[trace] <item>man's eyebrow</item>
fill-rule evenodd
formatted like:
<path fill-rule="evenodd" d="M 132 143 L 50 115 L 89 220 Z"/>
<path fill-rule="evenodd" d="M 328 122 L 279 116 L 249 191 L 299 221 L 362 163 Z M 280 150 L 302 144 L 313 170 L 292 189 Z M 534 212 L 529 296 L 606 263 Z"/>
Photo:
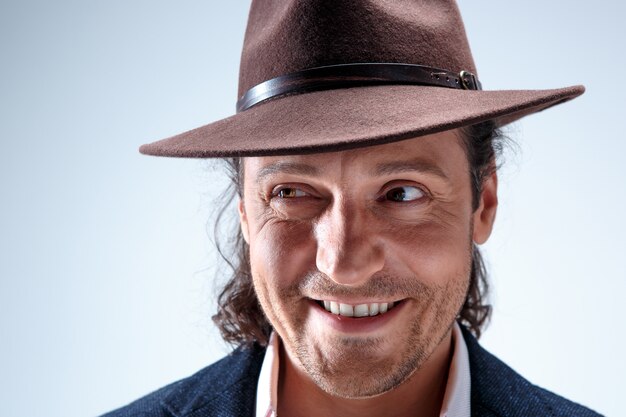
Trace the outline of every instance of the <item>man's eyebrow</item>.
<path fill-rule="evenodd" d="M 386 175 L 409 172 L 418 172 L 437 176 L 449 182 L 449 178 L 441 168 L 435 165 L 419 159 L 412 160 L 396 161 L 379 164 L 371 171 L 371 174 L 379 176 Z"/>
<path fill-rule="evenodd" d="M 262 182 L 266 177 L 279 173 L 284 173 L 297 175 L 316 176 L 320 175 L 320 170 L 316 167 L 308 164 L 293 162 L 279 161 L 263 167 L 258 172 L 256 176 L 258 183 Z"/>
<path fill-rule="evenodd" d="M 437 176 L 449 182 L 449 179 L 442 169 L 437 166 L 422 160 L 416 159 L 417 160 L 393 161 L 376 165 L 369 173 L 373 176 L 379 176 L 410 172 L 418 172 Z M 256 176 L 257 182 L 260 183 L 266 178 L 274 174 L 283 173 L 298 175 L 313 176 L 318 176 L 322 173 L 319 168 L 315 166 L 303 163 L 293 162 L 279 161 L 263 167 L 258 172 Z"/>

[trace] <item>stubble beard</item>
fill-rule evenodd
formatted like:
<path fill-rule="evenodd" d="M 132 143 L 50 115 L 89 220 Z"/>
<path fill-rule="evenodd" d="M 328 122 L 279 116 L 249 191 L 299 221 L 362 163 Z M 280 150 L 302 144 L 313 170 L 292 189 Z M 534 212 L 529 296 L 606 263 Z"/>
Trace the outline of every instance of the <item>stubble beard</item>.
<path fill-rule="evenodd" d="M 428 287 L 415 278 L 382 277 L 375 287 L 379 289 L 401 282 L 410 283 L 408 295 L 419 303 L 413 324 L 393 343 L 404 350 L 393 357 L 382 355 L 378 347 L 389 341 L 373 337 L 330 336 L 322 345 L 310 342 L 316 340 L 320 337 L 312 334 L 300 333 L 294 343 L 296 357 L 313 381 L 325 392 L 334 396 L 351 399 L 374 397 L 395 389 L 410 378 L 414 373 L 422 367 L 449 332 L 465 299 L 469 283 L 470 266 L 467 267 L 464 276 L 451 280 L 448 285 L 439 287 Z M 312 279 L 303 282 L 314 282 L 316 286 L 322 281 L 316 273 Z M 426 313 L 431 314 L 431 321 L 424 323 L 419 320 Z"/>
<path fill-rule="evenodd" d="M 298 359 L 316 385 L 330 395 L 348 399 L 367 398 L 377 396 L 394 389 L 403 383 L 425 360 L 424 349 L 417 348 L 409 352 L 404 352 L 400 360 L 396 363 L 393 358 L 381 358 L 378 353 L 376 347 L 380 343 L 385 342 L 374 338 L 364 338 L 335 337 L 326 344 L 333 346 L 333 352 L 329 354 L 321 349 L 311 346 L 304 340 L 298 340 L 296 354 Z"/>

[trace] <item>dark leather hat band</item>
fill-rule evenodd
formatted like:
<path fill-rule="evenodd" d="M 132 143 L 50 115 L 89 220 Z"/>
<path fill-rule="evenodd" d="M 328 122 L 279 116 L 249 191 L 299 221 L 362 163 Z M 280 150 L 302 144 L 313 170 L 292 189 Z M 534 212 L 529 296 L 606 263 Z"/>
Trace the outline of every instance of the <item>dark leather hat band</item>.
<path fill-rule="evenodd" d="M 436 68 L 412 64 L 392 63 L 358 63 L 317 67 L 277 77 L 258 84 L 247 91 L 237 102 L 237 112 L 243 111 L 263 101 L 283 96 L 315 91 L 371 85 L 392 84 L 411 84 L 473 90 L 481 90 L 481 85 L 475 75 L 466 71 L 456 73 Z"/>

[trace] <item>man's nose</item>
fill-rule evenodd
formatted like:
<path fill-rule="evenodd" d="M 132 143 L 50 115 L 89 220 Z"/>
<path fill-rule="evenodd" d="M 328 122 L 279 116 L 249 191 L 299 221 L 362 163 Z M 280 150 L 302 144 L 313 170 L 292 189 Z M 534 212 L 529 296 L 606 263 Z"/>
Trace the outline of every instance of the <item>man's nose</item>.
<path fill-rule="evenodd" d="M 323 216 L 316 225 L 315 232 L 317 243 L 316 265 L 319 271 L 325 274 L 339 285 L 358 286 L 366 281 L 375 273 L 383 269 L 385 260 L 383 246 L 372 222 L 368 220 L 367 210 L 358 210 L 345 204 L 334 204 L 330 211 Z"/>

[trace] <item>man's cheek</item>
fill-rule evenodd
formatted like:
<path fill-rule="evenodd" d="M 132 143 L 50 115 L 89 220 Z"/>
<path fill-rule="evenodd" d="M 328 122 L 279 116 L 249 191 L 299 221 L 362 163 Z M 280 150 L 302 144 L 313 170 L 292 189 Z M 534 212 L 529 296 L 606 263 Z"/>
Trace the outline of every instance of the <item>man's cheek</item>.
<path fill-rule="evenodd" d="M 396 273 L 406 275 L 416 275 L 424 284 L 436 286 L 441 285 L 452 277 L 457 278 L 466 271 L 471 253 L 471 248 L 468 231 L 433 223 L 413 227 L 407 227 L 400 233 L 393 234 L 393 239 L 387 239 L 386 245 L 387 265 L 395 265 Z"/>
<path fill-rule="evenodd" d="M 251 255 L 251 261 L 252 267 L 260 267 L 259 272 L 275 281 L 275 285 L 287 285 L 300 278 L 308 271 L 315 258 L 316 245 L 311 237 L 310 228 L 307 224 L 296 224 L 288 222 L 268 222 L 256 237 Z"/>

